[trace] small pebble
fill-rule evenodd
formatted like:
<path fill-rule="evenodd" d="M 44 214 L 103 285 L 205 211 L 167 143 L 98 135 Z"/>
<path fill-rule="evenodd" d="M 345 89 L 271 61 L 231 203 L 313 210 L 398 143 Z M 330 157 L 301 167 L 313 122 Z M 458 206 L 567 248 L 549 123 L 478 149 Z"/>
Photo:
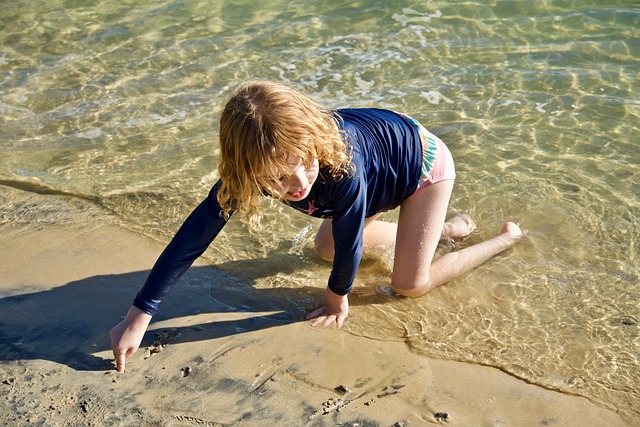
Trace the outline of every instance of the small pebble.
<path fill-rule="evenodd" d="M 340 393 L 342 394 L 351 393 L 352 391 L 348 386 L 342 385 L 338 385 L 340 386 L 335 387 L 335 390 Z"/>
<path fill-rule="evenodd" d="M 440 412 L 434 414 L 435 418 L 440 421 L 447 421 L 449 416 L 448 417 L 448 413 Z"/>

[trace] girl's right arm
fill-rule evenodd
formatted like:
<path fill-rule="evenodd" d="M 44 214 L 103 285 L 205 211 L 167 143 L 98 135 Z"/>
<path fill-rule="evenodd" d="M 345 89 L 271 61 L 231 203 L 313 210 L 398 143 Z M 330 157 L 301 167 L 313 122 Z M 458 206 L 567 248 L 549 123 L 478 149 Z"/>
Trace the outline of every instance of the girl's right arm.
<path fill-rule="evenodd" d="M 143 311 L 153 316 L 158 310 L 160 303 L 180 278 L 190 267 L 193 263 L 208 247 L 222 229 L 226 223 L 221 214 L 221 208 L 217 200 L 217 193 L 222 181 L 218 181 L 211 190 L 208 196 L 188 217 L 158 259 L 148 276 L 144 285 L 134 300 L 133 305 Z"/>
<path fill-rule="evenodd" d="M 207 248 L 227 222 L 220 216 L 221 208 L 217 201 L 217 192 L 222 182 L 218 181 L 214 186 L 207 197 L 190 215 L 180 228 L 172 240 L 157 260 L 144 285 L 136 297 L 125 319 L 113 328 L 110 333 L 113 353 L 116 361 L 116 367 L 119 372 L 124 372 L 126 359 L 138 349 L 148 325 L 163 299 L 179 279 L 189 268 L 192 264 Z"/>

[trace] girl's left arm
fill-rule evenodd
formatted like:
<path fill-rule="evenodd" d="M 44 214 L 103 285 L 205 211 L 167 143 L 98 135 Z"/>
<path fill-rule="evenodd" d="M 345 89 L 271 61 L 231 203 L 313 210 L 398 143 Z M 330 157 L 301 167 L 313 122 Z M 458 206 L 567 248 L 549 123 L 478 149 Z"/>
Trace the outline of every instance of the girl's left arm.
<path fill-rule="evenodd" d="M 333 266 L 324 297 L 324 306 L 307 315 L 307 319 L 315 319 L 310 325 L 326 327 L 334 321 L 339 329 L 348 315 L 348 294 L 352 287 L 362 255 L 363 247 L 362 236 L 366 210 L 366 186 L 358 178 L 351 178 L 341 183 L 336 201 L 336 210 L 337 214 L 332 221 L 332 232 L 334 240 L 334 255 Z"/>

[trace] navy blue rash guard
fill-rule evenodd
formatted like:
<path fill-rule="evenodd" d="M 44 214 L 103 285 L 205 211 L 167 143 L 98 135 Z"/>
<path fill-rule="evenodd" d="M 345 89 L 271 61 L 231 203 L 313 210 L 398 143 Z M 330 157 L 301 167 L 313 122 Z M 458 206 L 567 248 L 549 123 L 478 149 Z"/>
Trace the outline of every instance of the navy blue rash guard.
<path fill-rule="evenodd" d="M 353 174 L 334 181 L 327 167 L 321 167 L 318 178 L 306 198 L 298 202 L 284 201 L 290 206 L 313 217 L 332 218 L 335 252 L 333 266 L 328 283 L 329 288 L 338 295 L 346 295 L 352 287 L 361 258 L 363 246 L 362 237 L 365 218 L 394 208 L 415 192 L 420 177 L 422 162 L 422 144 L 417 129 L 403 116 L 387 110 L 375 109 L 342 109 L 335 112 L 351 153 L 355 170 Z M 205 251 L 227 222 L 220 215 L 221 209 L 216 196 L 222 182 L 218 181 L 213 187 L 207 197 L 189 216 L 156 262 L 143 287 L 135 298 L 133 305 L 150 315 L 154 315 L 164 297 L 198 257 Z"/>

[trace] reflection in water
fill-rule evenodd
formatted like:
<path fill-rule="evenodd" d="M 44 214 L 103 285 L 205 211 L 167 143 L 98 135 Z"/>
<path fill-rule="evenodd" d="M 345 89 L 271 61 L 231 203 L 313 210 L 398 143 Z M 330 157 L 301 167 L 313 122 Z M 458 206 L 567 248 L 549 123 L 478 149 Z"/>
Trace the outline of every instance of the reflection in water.
<path fill-rule="evenodd" d="M 90 6 L 74 1 L 49 0 L 37 3 L 21 2 L 1 6 L 0 103 L 0 181 L 3 185 L 92 201 L 97 208 L 77 212 L 88 220 L 106 214 L 143 233 L 166 240 L 215 181 L 218 152 L 216 137 L 218 112 L 237 81 L 255 76 L 287 81 L 312 93 L 331 107 L 379 106 L 409 112 L 447 142 L 456 158 L 458 177 L 451 209 L 469 212 L 481 227 L 471 242 L 492 236 L 505 219 L 518 221 L 531 232 L 525 242 L 470 274 L 419 299 L 396 298 L 388 293 L 390 253 L 373 254 L 365 260 L 351 299 L 353 307 L 347 331 L 381 340 L 404 340 L 418 353 L 491 365 L 538 384 L 589 397 L 625 413 L 640 412 L 639 296 L 640 182 L 636 144 L 640 105 L 637 99 L 640 13 L 621 1 L 525 3 L 503 2 L 361 2 L 357 6 L 327 1 L 207 2 L 154 2 L 102 1 Z M 268 261 L 251 264 L 265 270 L 254 286 L 265 288 L 323 286 L 330 267 L 315 258 L 310 247 L 317 223 L 283 206 L 270 208 L 256 234 L 234 220 L 206 254 L 213 262 L 263 258 L 274 251 L 297 269 L 285 273 Z M 12 203 L 10 192 L 1 196 L 0 222 L 65 220 L 66 208 L 53 202 L 46 206 Z"/>

